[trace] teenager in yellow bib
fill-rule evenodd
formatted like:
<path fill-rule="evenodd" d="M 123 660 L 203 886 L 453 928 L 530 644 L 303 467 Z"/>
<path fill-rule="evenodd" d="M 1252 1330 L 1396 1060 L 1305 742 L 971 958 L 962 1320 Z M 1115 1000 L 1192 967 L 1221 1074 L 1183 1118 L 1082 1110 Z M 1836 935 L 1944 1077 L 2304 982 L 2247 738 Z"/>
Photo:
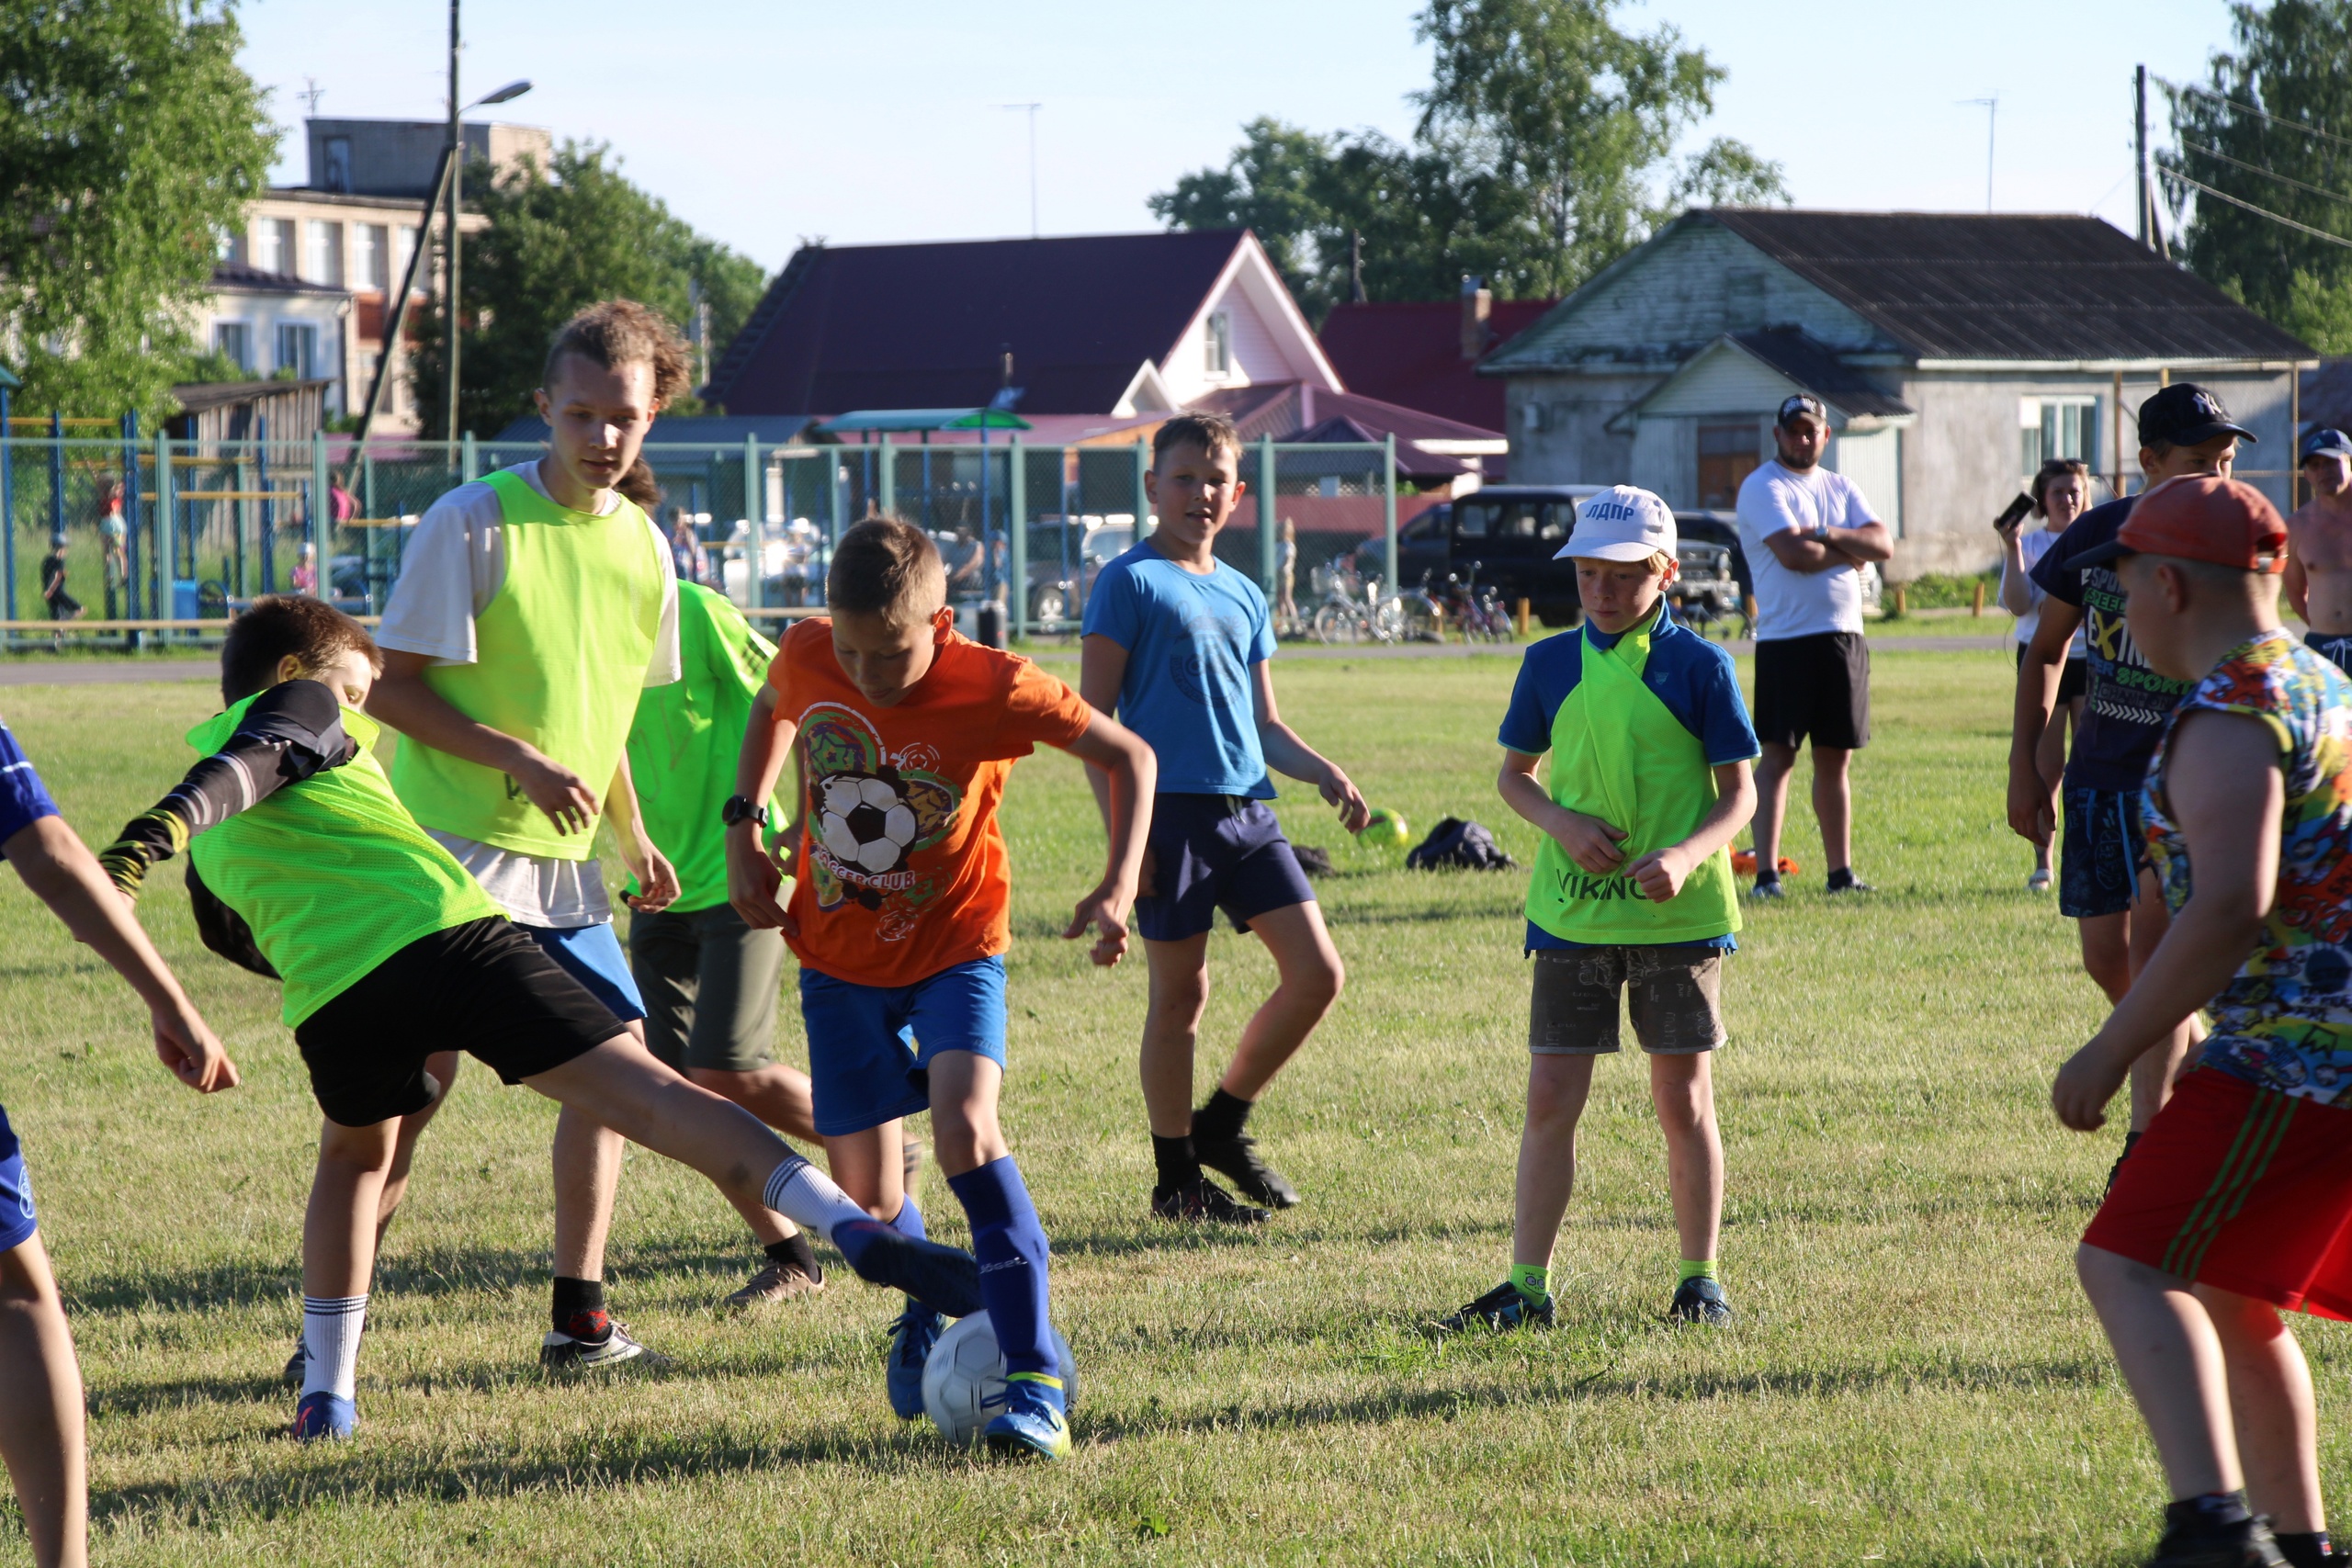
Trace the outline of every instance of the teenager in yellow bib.
<path fill-rule="evenodd" d="M 1720 1006 L 1721 963 L 1741 924 L 1727 848 L 1757 804 L 1750 765 L 1760 750 L 1727 652 L 1676 623 L 1662 596 L 1679 574 L 1676 524 L 1666 503 L 1651 492 L 1621 485 L 1587 500 L 1560 558 L 1573 559 L 1587 625 L 1529 648 L 1498 738 L 1505 750 L 1497 788 L 1511 809 L 1544 831 L 1527 902 L 1526 947 L 1534 963 L 1527 1111 L 1517 1174 L 1512 1265 L 1509 1280 L 1434 1325 L 1444 1332 L 1551 1325 L 1555 1313 L 1547 1270 L 1573 1185 L 1575 1136 L 1597 1056 L 1619 1051 L 1619 995 L 1626 993 L 1635 1037 L 1649 1058 L 1653 1097 L 1668 1146 L 1668 1178 L 1682 1263 L 1668 1314 L 1676 1320 L 1720 1325 L 1733 1314 L 1714 1275 L 1724 1176 L 1709 1060 L 1724 1039 Z M 1549 788 L 1536 775 L 1549 753 Z"/>
<path fill-rule="evenodd" d="M 631 301 L 611 300 L 581 311 L 554 336 L 537 402 L 549 428 L 548 455 L 452 491 L 429 508 L 411 539 L 378 637 L 387 662 L 368 711 L 403 737 L 389 773 L 402 805 L 510 919 L 643 1041 L 645 1008 L 612 926 L 611 908 L 594 847 L 601 816 L 639 889 L 634 907 L 660 910 L 677 894 L 673 871 L 644 832 L 625 747 L 642 691 L 681 678 L 676 586 L 669 547 L 642 508 L 620 493 L 658 411 L 688 383 L 684 345 L 655 313 Z M 646 1353 L 605 1312 L 602 1255 L 622 1156 L 619 1137 L 567 1107 L 555 1132 L 554 1319 L 540 1357 L 552 1369 L 609 1368 Z M 408 1117 L 382 1217 L 398 1203 L 414 1136 L 432 1111 Z M 445 1087 L 458 1064 L 447 1055 L 432 1070 Z"/>

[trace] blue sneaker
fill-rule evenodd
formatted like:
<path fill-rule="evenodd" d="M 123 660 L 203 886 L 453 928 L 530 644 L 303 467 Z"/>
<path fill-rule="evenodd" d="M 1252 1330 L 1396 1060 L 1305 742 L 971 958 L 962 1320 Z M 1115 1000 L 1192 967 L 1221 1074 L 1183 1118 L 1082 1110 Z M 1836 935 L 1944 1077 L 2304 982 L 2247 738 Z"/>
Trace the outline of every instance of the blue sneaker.
<path fill-rule="evenodd" d="M 910 1299 L 905 1311 L 893 1323 L 886 1364 L 886 1385 L 891 1408 L 899 1418 L 911 1421 L 923 1417 L 922 1378 L 928 1357 L 943 1332 L 944 1321 L 939 1314 Z"/>
<path fill-rule="evenodd" d="M 983 1428 L 983 1437 L 991 1453 L 1001 1457 L 1058 1460 L 1068 1457 L 1071 1444 L 1059 1381 L 1036 1374 L 1016 1374 L 1007 1384 L 1002 1402 L 1004 1408 Z"/>
<path fill-rule="evenodd" d="M 351 1438 L 356 1429 L 356 1404 L 352 1401 L 338 1397 L 328 1392 L 321 1391 L 301 1396 L 289 1435 L 298 1442 Z"/>

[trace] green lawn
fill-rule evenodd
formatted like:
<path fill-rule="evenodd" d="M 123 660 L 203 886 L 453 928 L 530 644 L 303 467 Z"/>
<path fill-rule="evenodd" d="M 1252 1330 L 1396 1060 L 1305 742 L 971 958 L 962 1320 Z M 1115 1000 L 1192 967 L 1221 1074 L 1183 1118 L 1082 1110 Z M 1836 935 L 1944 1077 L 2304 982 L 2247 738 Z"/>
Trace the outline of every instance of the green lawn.
<path fill-rule="evenodd" d="M 1809 812 L 1795 807 L 1796 895 L 1752 921 L 1726 985 L 1734 1039 L 1717 1066 L 1730 1177 L 1723 1268 L 1741 1321 L 1721 1333 L 1665 1326 L 1675 1248 L 1640 1063 L 1606 1063 L 1585 1130 L 1583 1183 L 1561 1241 L 1561 1328 L 1548 1335 L 1428 1348 L 1413 1326 L 1501 1278 L 1524 1066 L 1519 876 L 1406 874 L 1399 855 L 1357 850 L 1297 791 L 1283 806 L 1295 837 L 1332 849 L 1340 872 L 1321 889 L 1352 980 L 1336 1016 L 1266 1103 L 1259 1126 L 1308 1204 L 1254 1235 L 1171 1232 L 1141 1218 L 1150 1167 L 1133 1070 L 1143 976 L 1095 973 L 1053 934 L 1100 863 L 1100 837 L 1075 764 L 1051 753 L 1022 766 L 1006 807 L 1017 876 L 1008 1129 L 1057 1247 L 1057 1311 L 1083 1368 L 1076 1458 L 1057 1469 L 992 1469 L 889 1417 L 876 1353 L 891 1302 L 844 1274 L 817 1300 L 745 1321 L 712 1312 L 754 1257 L 730 1213 L 691 1176 L 643 1154 L 630 1162 L 614 1235 L 616 1308 L 678 1367 L 610 1389 L 547 1383 L 534 1364 L 546 1306 L 548 1105 L 469 1067 L 432 1134 L 377 1281 L 356 1444 L 300 1450 L 277 1438 L 292 1404 L 276 1379 L 300 1316 L 294 1263 L 316 1116 L 271 988 L 200 951 L 175 876 L 160 877 L 144 915 L 245 1070 L 243 1089 L 199 1100 L 160 1072 L 130 995 L 1 877 L 0 964 L 13 1004 L 0 1091 L 26 1140 L 90 1382 L 96 1552 L 106 1563 L 745 1562 L 2124 1563 L 2147 1550 L 2163 1495 L 2150 1450 L 2072 1280 L 2070 1254 L 2116 1142 L 2062 1134 L 2044 1106 L 2047 1074 L 2099 1016 L 2052 903 L 2022 891 L 2029 856 L 1998 823 L 2009 657 L 1880 650 L 1875 745 L 1859 764 L 1860 868 L 1881 889 L 1869 901 L 1826 902 Z M 1493 738 L 1514 659 L 1294 662 L 1281 674 L 1287 715 L 1418 829 L 1446 812 L 1476 815 L 1526 859 L 1532 836 L 1492 795 Z M 177 776 L 199 685 L 15 689 L 5 710 L 85 836 L 101 841 Z M 1271 972 L 1246 940 L 1220 934 L 1209 1040 L 1227 1043 Z M 2347 1477 L 2344 1330 L 2312 1325 L 2332 1484 Z M 22 1531 L 0 1513 L 0 1562 L 23 1559 Z M 960 1216 L 934 1181 L 933 1224 L 960 1238 Z"/>

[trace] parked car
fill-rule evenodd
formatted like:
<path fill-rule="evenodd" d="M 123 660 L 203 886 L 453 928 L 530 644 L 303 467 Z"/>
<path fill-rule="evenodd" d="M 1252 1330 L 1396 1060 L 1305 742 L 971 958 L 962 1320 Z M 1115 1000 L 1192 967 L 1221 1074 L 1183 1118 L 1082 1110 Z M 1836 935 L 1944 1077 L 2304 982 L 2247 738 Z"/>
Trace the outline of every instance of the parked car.
<path fill-rule="evenodd" d="M 1135 545 L 1136 530 L 1131 513 L 1067 518 L 1048 516 L 1031 527 L 1028 536 L 1028 614 L 1032 625 L 1078 619 L 1102 568 Z M 1065 547 L 1070 565 L 1064 568 Z"/>

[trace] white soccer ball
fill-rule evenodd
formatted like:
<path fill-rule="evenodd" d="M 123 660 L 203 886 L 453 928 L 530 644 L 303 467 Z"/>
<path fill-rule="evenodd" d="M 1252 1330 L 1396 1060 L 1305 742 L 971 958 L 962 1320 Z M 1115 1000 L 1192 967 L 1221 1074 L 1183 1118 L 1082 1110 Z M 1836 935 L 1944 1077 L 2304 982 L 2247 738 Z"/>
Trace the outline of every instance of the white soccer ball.
<path fill-rule="evenodd" d="M 978 1441 L 984 1427 L 1001 1410 L 1006 1387 L 1004 1362 L 987 1314 L 982 1310 L 950 1324 L 930 1353 L 922 1379 L 924 1411 L 949 1443 L 965 1447 Z M 1053 1331 L 1067 1408 L 1075 1409 L 1079 1386 L 1074 1359 L 1067 1341 L 1057 1329 Z"/>
<path fill-rule="evenodd" d="M 827 852 L 841 863 L 877 875 L 894 869 L 918 834 L 918 821 L 912 809 L 888 780 L 874 776 L 837 775 L 823 781 L 820 834 Z"/>

